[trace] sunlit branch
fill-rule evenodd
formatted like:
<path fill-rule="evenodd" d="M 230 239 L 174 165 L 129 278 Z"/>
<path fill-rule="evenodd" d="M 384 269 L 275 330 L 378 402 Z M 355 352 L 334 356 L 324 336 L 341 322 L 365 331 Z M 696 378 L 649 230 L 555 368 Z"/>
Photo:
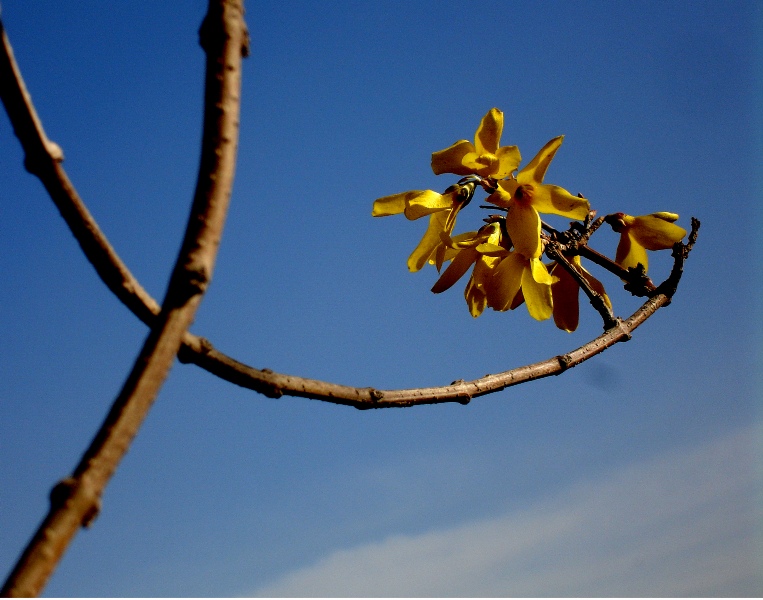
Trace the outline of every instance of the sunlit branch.
<path fill-rule="evenodd" d="M 371 387 L 354 387 L 274 372 L 268 369 L 258 369 L 240 362 L 218 350 L 206 339 L 186 332 L 178 357 L 181 361 L 194 364 L 227 381 L 270 397 L 292 396 L 308 398 L 360 408 L 399 406 L 437 402 L 459 401 L 506 387 L 503 383 L 493 388 L 496 376 L 471 382 L 433 388 L 382 391 Z M 150 325 L 159 306 L 141 287 L 114 252 L 105 252 L 103 248 L 110 247 L 87 211 L 61 211 L 73 232 L 84 232 L 99 239 L 101 243 L 87 244 L 78 238 L 88 258 L 106 283 L 116 280 L 110 270 L 128 274 L 126 285 L 108 286 L 135 314 Z M 625 278 L 629 276 L 627 271 L 603 255 L 589 249 L 580 253 L 595 262 L 603 263 L 618 276 Z M 624 323 L 634 323 L 630 331 L 640 324 L 658 308 L 669 302 L 669 297 L 658 305 L 648 302 Z M 520 377 L 519 373 L 527 373 L 528 366 L 501 374 L 512 385 L 529 379 Z M 70 197 L 59 192 L 55 196 L 73 204 L 76 196 Z M 27 95 L 26 102 L 26 113 L 35 114 Z M 594 220 L 588 229 L 594 231 L 600 224 L 601 218 Z M 66 217 L 75 213 L 82 223 Z M 598 346 L 603 341 L 600 337 L 590 343 Z M 475 394 L 473 386 L 485 391 Z M 23 138 L 12 116 L 18 135 Z M 547 369 L 543 367 L 537 373 L 545 373 Z M 575 351 L 580 353 L 587 345 Z M 491 209 L 499 209 L 494 206 L 485 206 Z M 3 88 L 8 87 L 3 79 Z M 22 139 L 25 149 L 28 144 Z"/>
<path fill-rule="evenodd" d="M 197 364 L 231 382 L 274 398 L 285 395 L 308 398 L 363 409 L 397 407 L 454 402 L 465 404 L 474 398 L 502 390 L 515 385 L 561 373 L 597 355 L 618 342 L 629 340 L 632 332 L 660 308 L 669 304 L 681 275 L 683 264 L 695 240 L 699 222 L 693 218 L 693 229 L 687 245 L 679 243 L 674 247 L 675 264 L 664 291 L 653 295 L 641 307 L 625 320 L 616 319 L 612 327 L 590 342 L 566 354 L 553 357 L 545 361 L 468 381 L 459 380 L 445 386 L 396 390 L 381 390 L 371 387 L 354 387 L 277 373 L 266 369 L 254 369 L 219 353 L 205 340 L 201 340 L 201 346 L 186 357 L 184 349 L 178 357 L 182 360 L 192 358 Z"/>
<path fill-rule="evenodd" d="M 88 525 L 98 513 L 102 493 L 147 414 L 175 358 L 185 332 L 193 317 L 211 278 L 232 188 L 238 137 L 241 59 L 247 40 L 241 1 L 212 0 L 200 32 L 201 42 L 207 54 L 204 121 L 201 158 L 195 195 L 183 244 L 171 278 L 161 311 L 124 385 L 104 423 L 71 476 L 60 482 L 52 491 L 50 511 L 26 549 L 3 587 L 2 595 L 23 596 L 38 595 L 52 573 L 79 527 Z"/>
<path fill-rule="evenodd" d="M 207 345 L 211 364 L 204 367 L 233 383 L 274 398 L 285 395 L 308 398 L 363 409 L 400 407 L 457 402 L 465 405 L 474 398 L 499 391 L 515 385 L 561 373 L 597 355 L 618 342 L 630 339 L 630 334 L 660 308 L 670 303 L 670 297 L 660 294 L 648 300 L 632 315 L 590 342 L 568 353 L 551 358 L 545 361 L 486 376 L 470 381 L 459 380 L 445 386 L 394 390 L 382 390 L 371 387 L 352 387 L 277 373 L 267 370 L 254 369 L 226 357 L 215 355 L 215 350 Z"/>
<path fill-rule="evenodd" d="M 542 224 L 549 234 L 546 252 L 573 276 L 605 322 L 605 333 L 569 353 L 540 362 L 469 381 L 459 380 L 445 386 L 394 390 L 347 386 L 252 368 L 216 350 L 208 341 L 187 331 L 212 276 L 232 187 L 238 138 L 241 56 L 246 54 L 248 41 L 243 18 L 242 0 L 211 0 L 199 34 L 207 59 L 203 140 L 198 180 L 185 237 L 161 307 L 142 287 L 116 253 L 82 201 L 62 167 L 63 151 L 48 139 L 26 89 L 1 22 L 0 96 L 25 153 L 25 168 L 41 180 L 85 254 L 109 289 L 151 329 L 142 349 L 108 416 L 70 477 L 63 479 L 51 492 L 51 509 L 3 587 L 3 595 L 38 595 L 79 528 L 88 525 L 98 514 L 101 496 L 152 405 L 176 356 L 183 362 L 193 363 L 226 380 L 276 399 L 285 395 L 308 398 L 362 409 L 399 407 L 454 402 L 465 404 L 475 398 L 519 384 L 564 372 L 630 337 L 632 332 L 660 308 L 669 304 L 682 276 L 684 263 L 697 238 L 699 221 L 693 219 L 688 242 L 673 245 L 674 265 L 667 280 L 655 288 L 642 267 L 628 270 L 587 246 L 588 239 L 604 220 L 591 211 L 583 224 L 574 224 L 564 233 Z M 627 320 L 619 320 L 567 257 L 577 254 L 584 256 L 625 280 L 628 291 L 650 298 Z M 498 188 L 495 179 L 474 175 L 458 182 L 469 194 L 461 200 L 465 207 L 478 184 L 489 194 Z M 508 237 L 503 217 L 497 217 Z"/>

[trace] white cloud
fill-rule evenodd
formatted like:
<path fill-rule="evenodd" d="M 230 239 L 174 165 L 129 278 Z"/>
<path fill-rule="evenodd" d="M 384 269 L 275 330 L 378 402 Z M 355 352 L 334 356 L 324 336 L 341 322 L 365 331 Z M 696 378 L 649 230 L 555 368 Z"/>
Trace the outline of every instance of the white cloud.
<path fill-rule="evenodd" d="M 553 499 L 525 512 L 510 512 L 496 518 L 414 536 L 394 536 L 380 541 L 335 552 L 313 565 L 294 571 L 254 593 L 271 597 L 412 596 L 734 596 L 763 594 L 760 536 L 763 517 L 759 494 L 762 483 L 759 446 L 762 431 L 756 426 L 702 446 L 675 453 L 616 472 L 605 480 L 582 483 Z"/>

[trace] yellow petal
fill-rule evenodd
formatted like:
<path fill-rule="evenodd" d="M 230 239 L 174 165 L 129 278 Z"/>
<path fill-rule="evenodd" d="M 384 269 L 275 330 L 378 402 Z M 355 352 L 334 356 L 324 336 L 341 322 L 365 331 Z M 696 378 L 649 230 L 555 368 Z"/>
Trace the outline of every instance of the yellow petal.
<path fill-rule="evenodd" d="M 678 221 L 679 215 L 675 213 L 665 212 L 655 212 L 650 215 L 669 222 L 673 222 Z"/>
<path fill-rule="evenodd" d="M 541 222 L 538 213 L 533 206 L 528 206 L 512 201 L 505 221 L 507 231 L 516 251 L 526 258 L 538 258 L 541 254 L 541 243 L 540 238 Z"/>
<path fill-rule="evenodd" d="M 380 198 L 374 201 L 373 205 L 372 216 L 376 217 L 393 215 L 402 213 L 405 208 L 407 195 L 422 193 L 419 191 L 413 191 L 411 192 L 405 192 Z"/>
<path fill-rule="evenodd" d="M 574 196 L 566 190 L 558 186 L 542 184 L 535 187 L 532 199 L 532 204 L 539 212 L 559 215 L 574 219 L 584 220 L 590 210 L 590 204 L 587 199 Z"/>
<path fill-rule="evenodd" d="M 428 227 L 422 239 L 410 256 L 407 263 L 410 271 L 414 272 L 420 270 L 425 264 L 435 249 L 441 242 L 439 234 L 443 229 L 447 215 L 445 211 L 431 214 Z"/>
<path fill-rule="evenodd" d="M 462 160 L 463 165 L 470 173 L 474 173 L 485 177 L 490 176 L 499 168 L 499 160 L 497 156 L 491 153 L 487 153 L 479 154 L 470 152 L 465 155 Z"/>
<path fill-rule="evenodd" d="M 686 234 L 686 230 L 681 227 L 659 217 L 652 215 L 635 217 L 629 231 L 632 237 L 648 250 L 658 250 L 671 248 L 676 243 L 680 241 Z"/>
<path fill-rule="evenodd" d="M 549 141 L 530 162 L 518 174 L 517 178 L 520 184 L 531 183 L 542 183 L 547 169 L 556 152 L 561 145 L 563 141 L 564 136 L 559 136 Z"/>
<path fill-rule="evenodd" d="M 451 248 L 446 246 L 445 252 L 443 258 L 443 263 L 452 260 L 460 252 L 460 248 Z M 439 251 L 440 246 L 436 247 Z"/>
<path fill-rule="evenodd" d="M 570 332 L 577 330 L 579 322 L 579 285 L 566 269 L 557 263 L 554 266 L 551 273 L 558 278 L 551 286 L 551 290 L 553 302 L 553 315 L 556 326 L 560 329 Z"/>
<path fill-rule="evenodd" d="M 483 230 L 490 235 L 486 238 L 486 242 L 494 245 L 500 245 L 503 237 L 503 233 L 499 224 L 494 222 L 486 226 Z"/>
<path fill-rule="evenodd" d="M 521 284 L 522 290 L 529 314 L 536 320 L 545 320 L 550 318 L 553 312 L 553 303 L 550 283 L 536 282 L 534 275 L 536 268 L 525 268 L 522 273 L 521 280 Z M 543 262 L 537 261 L 549 280 L 552 280 Z"/>
<path fill-rule="evenodd" d="M 446 221 L 444 227 L 444 231 L 449 235 L 451 234 L 454 228 L 456 222 L 456 218 L 460 210 L 465 204 L 461 202 L 457 202 L 454 200 L 452 203 L 453 208 L 447 213 Z M 453 198 L 455 199 L 455 193 Z"/>
<path fill-rule="evenodd" d="M 524 297 L 521 287 L 520 289 L 517 293 L 509 308 L 510 310 L 514 310 L 522 304 L 524 303 Z"/>
<path fill-rule="evenodd" d="M 508 176 L 517 169 L 521 161 L 521 155 L 517 146 L 504 146 L 499 148 L 495 154 L 498 159 L 498 165 L 492 176 L 498 179 L 502 179 Z"/>
<path fill-rule="evenodd" d="M 581 264 L 579 256 L 574 256 L 574 265 L 588 283 L 592 290 L 602 297 L 609 308 L 613 308 L 611 302 L 605 291 L 603 284 L 586 270 Z"/>
<path fill-rule="evenodd" d="M 509 252 L 501 246 L 486 242 L 476 246 L 477 251 L 484 255 L 493 256 L 502 256 L 507 254 Z"/>
<path fill-rule="evenodd" d="M 551 285 L 554 280 L 550 274 L 545 264 L 537 258 L 530 259 L 530 268 L 531 274 L 535 282 L 546 285 Z"/>
<path fill-rule="evenodd" d="M 488 153 L 493 154 L 498 150 L 504 122 L 502 111 L 496 108 L 492 108 L 482 119 L 475 135 L 475 149 L 478 154 Z"/>
<path fill-rule="evenodd" d="M 485 292 L 476 285 L 472 276 L 469 280 L 465 289 L 464 295 L 471 315 L 476 318 L 482 314 L 487 304 Z"/>
<path fill-rule="evenodd" d="M 516 252 L 512 252 L 502 260 L 492 271 L 492 275 L 485 285 L 488 305 L 498 311 L 503 311 L 509 309 L 522 284 L 523 273 L 528 266 L 528 261 Z"/>
<path fill-rule="evenodd" d="M 467 175 L 472 174 L 472 171 L 463 165 L 463 157 L 468 153 L 476 151 L 472 143 L 466 140 L 460 140 L 444 150 L 432 153 L 431 166 L 435 175 L 446 173 L 450 173 L 462 175 Z"/>
<path fill-rule="evenodd" d="M 434 264 L 439 274 L 444 263 L 446 259 L 446 255 L 448 248 L 441 241 L 436 247 L 429 259 L 430 263 Z"/>
<path fill-rule="evenodd" d="M 500 180 L 498 189 L 487 198 L 486 201 L 502 208 L 509 208 L 512 197 L 513 191 L 509 192 L 503 189 L 504 182 Z"/>
<path fill-rule="evenodd" d="M 480 255 L 475 264 L 475 265 L 472 277 L 476 286 L 480 288 L 484 292 L 486 292 L 487 288 L 491 285 L 494 267 L 500 262 L 500 258 L 491 257 Z"/>
<path fill-rule="evenodd" d="M 448 289 L 458 281 L 472 266 L 479 256 L 479 253 L 473 249 L 465 249 L 457 254 L 451 263 L 431 289 L 432 293 L 440 293 Z"/>
<path fill-rule="evenodd" d="M 637 266 L 639 263 L 643 265 L 646 273 L 648 266 L 648 260 L 645 248 L 640 244 L 630 235 L 628 229 L 621 234 L 620 241 L 617 248 L 615 261 L 626 269 Z"/>
<path fill-rule="evenodd" d="M 410 220 L 414 220 L 433 213 L 449 209 L 453 206 L 453 202 L 454 194 L 440 194 L 431 190 L 409 192 L 405 200 L 405 216 Z"/>
<path fill-rule="evenodd" d="M 486 239 L 485 235 L 475 231 L 466 232 L 452 237 L 444 231 L 440 233 L 441 241 L 449 248 L 461 249 L 464 248 L 475 247 L 481 243 L 482 239 Z"/>
<path fill-rule="evenodd" d="M 498 181 L 498 191 L 502 190 L 505 191 L 508 197 L 512 197 L 516 191 L 520 184 L 517 180 L 512 178 L 513 179 L 503 179 Z"/>

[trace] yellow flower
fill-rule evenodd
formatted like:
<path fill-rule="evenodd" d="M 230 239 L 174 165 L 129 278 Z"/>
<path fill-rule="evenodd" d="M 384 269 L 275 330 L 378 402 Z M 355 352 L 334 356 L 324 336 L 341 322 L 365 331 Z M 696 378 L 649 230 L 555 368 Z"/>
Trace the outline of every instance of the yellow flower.
<path fill-rule="evenodd" d="M 493 271 L 503 258 L 511 252 L 504 247 L 505 243 L 499 225 L 493 223 L 489 238 L 475 248 L 478 254 L 474 264 L 474 268 L 464 291 L 464 296 L 471 315 L 476 318 L 482 313 L 487 306 L 492 306 L 488 300 L 493 283 Z M 514 304 L 510 308 L 515 308 Z"/>
<path fill-rule="evenodd" d="M 585 219 L 590 209 L 588 200 L 571 194 L 561 187 L 542 183 L 546 170 L 563 140 L 563 135 L 549 141 L 526 167 L 520 170 L 515 179 L 506 179 L 498 182 L 499 188 L 486 200 L 496 205 L 508 209 L 506 224 L 507 230 L 517 252 L 529 259 L 538 258 L 542 252 L 540 237 L 541 222 L 538 212 L 561 215 L 569 218 L 581 220 Z"/>
<path fill-rule="evenodd" d="M 516 170 L 521 159 L 520 152 L 516 146 L 499 146 L 503 125 L 503 112 L 493 107 L 483 118 L 476 132 L 473 144 L 467 140 L 459 140 L 446 149 L 433 153 L 431 163 L 432 169 L 435 175 L 450 173 L 461 175 L 477 174 L 483 177 L 492 177 L 498 179 L 506 177 Z"/>
<path fill-rule="evenodd" d="M 440 293 L 447 290 L 461 278 L 480 258 L 496 251 L 505 253 L 509 252 L 499 245 L 501 237 L 500 228 L 496 222 L 484 226 L 477 232 L 468 232 L 451 238 L 444 233 L 440 235 L 446 250 L 442 260 L 451 260 L 451 264 L 442 274 L 431 290 L 434 293 Z"/>
<path fill-rule="evenodd" d="M 494 222 L 484 226 L 477 232 L 470 232 L 456 236 L 451 239 L 443 234 L 443 242 L 448 249 L 445 255 L 446 260 L 452 259 L 451 263 L 432 288 L 432 292 L 440 293 L 448 289 L 460 279 L 473 264 L 474 268 L 465 289 L 465 299 L 471 315 L 476 318 L 482 313 L 487 305 L 486 285 L 488 285 L 492 267 L 499 261 L 501 256 L 507 255 L 509 251 L 504 247 L 500 225 Z"/>
<path fill-rule="evenodd" d="M 553 304 L 551 286 L 555 279 L 539 258 L 528 258 L 516 251 L 512 251 L 492 269 L 490 283 L 487 287 L 487 304 L 496 310 L 503 311 L 515 308 L 520 302 L 519 294 L 521 292 L 530 315 L 537 320 L 545 320 L 552 316 Z"/>
<path fill-rule="evenodd" d="M 498 311 L 514 309 L 524 300 L 531 315 L 539 321 L 551 317 L 553 305 L 550 287 L 554 280 L 543 263 L 537 258 L 528 259 L 517 252 L 506 248 L 509 242 L 502 233 L 498 223 L 492 223 L 475 232 L 446 241 L 447 245 L 456 251 L 451 263 L 432 288 L 432 292 L 439 293 L 449 288 L 474 264 L 474 268 L 465 290 L 465 298 L 472 316 L 478 317 L 488 305 Z"/>
<path fill-rule="evenodd" d="M 576 331 L 579 321 L 579 294 L 580 286 L 573 276 L 560 264 L 556 262 L 551 266 L 550 274 L 558 279 L 550 286 L 553 299 L 553 313 L 554 321 L 557 327 L 568 332 Z M 593 291 L 602 296 L 605 303 L 611 308 L 611 302 L 607 295 L 601 282 L 591 275 L 581 264 L 579 256 L 573 256 L 570 262 L 575 269 L 587 282 Z"/>
<path fill-rule="evenodd" d="M 674 223 L 678 218 L 677 214 L 666 212 L 658 212 L 647 215 L 636 217 L 621 213 L 617 213 L 607 216 L 606 220 L 616 232 L 621 234 L 620 241 L 617 248 L 615 261 L 626 269 L 642 264 L 646 273 L 648 267 L 647 249 L 652 251 L 672 248 L 674 244 L 680 241 L 686 234 L 686 230 Z"/>
<path fill-rule="evenodd" d="M 376 217 L 403 213 L 410 221 L 429 215 L 430 217 L 428 228 L 420 242 L 408 259 L 408 267 L 410 271 L 417 271 L 422 268 L 442 243 L 439 234 L 444 233 L 449 236 L 454 228 L 457 214 L 471 200 L 477 185 L 476 180 L 468 180 L 451 186 L 442 194 L 429 190 L 416 190 L 392 195 L 380 198 L 374 202 L 372 215 Z"/>

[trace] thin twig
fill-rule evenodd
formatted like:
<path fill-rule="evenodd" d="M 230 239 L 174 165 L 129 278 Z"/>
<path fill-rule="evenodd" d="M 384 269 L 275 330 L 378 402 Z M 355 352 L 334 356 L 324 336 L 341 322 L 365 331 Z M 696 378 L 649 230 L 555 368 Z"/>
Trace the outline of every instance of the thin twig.
<path fill-rule="evenodd" d="M 274 398 L 286 395 L 306 398 L 363 409 L 401 407 L 455 402 L 466 404 L 473 398 L 502 390 L 508 387 L 553 375 L 557 375 L 597 355 L 618 342 L 630 340 L 630 334 L 660 308 L 671 300 L 663 294 L 649 299 L 631 316 L 588 343 L 566 354 L 553 357 L 547 360 L 496 374 L 492 374 L 470 381 L 459 380 L 450 385 L 435 387 L 394 390 L 381 390 L 371 387 L 354 387 L 277 373 L 267 369 L 258 370 L 219 354 L 207 344 L 205 356 L 210 356 L 210 362 L 203 366 L 225 380 Z"/>
<path fill-rule="evenodd" d="M 605 301 L 603 296 L 599 294 L 592 288 L 590 284 L 563 254 L 557 242 L 553 241 L 549 241 L 546 246 L 545 251 L 547 256 L 558 263 L 563 269 L 567 271 L 587 296 L 592 307 L 599 313 L 602 318 L 605 330 L 612 328 L 618 323 L 611 308 Z"/>
<path fill-rule="evenodd" d="M 568 353 L 551 358 L 545 361 L 469 381 L 458 380 L 446 386 L 397 390 L 381 390 L 371 387 L 354 387 L 277 373 L 267 369 L 256 369 L 232 359 L 217 351 L 207 340 L 201 339 L 198 347 L 190 349 L 186 357 L 182 351 L 179 360 L 190 360 L 223 379 L 273 398 L 278 398 L 285 395 L 307 398 L 361 409 L 399 407 L 454 402 L 466 404 L 473 398 L 495 392 L 515 385 L 561 373 L 597 355 L 618 342 L 630 340 L 632 332 L 662 307 L 670 304 L 681 277 L 684 263 L 696 240 L 700 222 L 692 217 L 692 230 L 687 244 L 678 243 L 673 248 L 674 266 L 669 277 L 643 305 L 625 320 L 616 319 L 612 327 L 595 339 Z"/>
<path fill-rule="evenodd" d="M 191 322 L 211 278 L 232 188 L 238 137 L 239 106 L 242 50 L 247 43 L 241 1 L 210 0 L 209 10 L 200 32 L 203 46 L 207 53 L 207 71 L 205 87 L 205 115 L 199 176 L 186 234 L 161 311 L 130 374 L 104 423 L 72 475 L 61 482 L 52 490 L 50 511 L 7 580 L 2 591 L 3 595 L 28 596 L 40 593 L 80 526 L 87 526 L 98 513 L 102 493 L 147 414 L 176 356 L 184 333 Z"/>
<path fill-rule="evenodd" d="M 579 255 L 582 256 L 604 268 L 617 276 L 626 283 L 625 289 L 631 292 L 633 295 L 642 297 L 648 296 L 654 292 L 656 288 L 654 284 L 642 268 L 634 268 L 626 269 L 604 255 L 586 245 L 581 245 L 578 249 Z"/>

